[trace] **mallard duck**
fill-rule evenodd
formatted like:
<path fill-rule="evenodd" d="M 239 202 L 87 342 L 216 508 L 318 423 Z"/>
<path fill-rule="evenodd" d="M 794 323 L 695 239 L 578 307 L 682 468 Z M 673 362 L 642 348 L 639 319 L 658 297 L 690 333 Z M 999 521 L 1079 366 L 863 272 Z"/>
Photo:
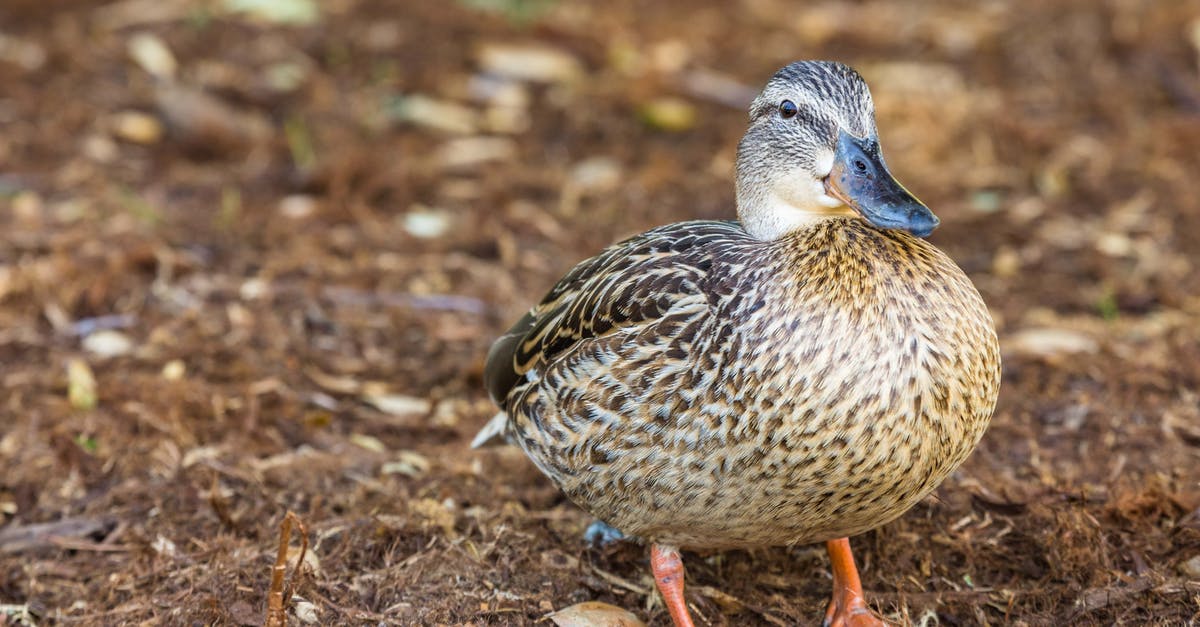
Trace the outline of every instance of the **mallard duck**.
<path fill-rule="evenodd" d="M 837 62 L 804 61 L 777 71 L 750 106 L 748 130 L 738 146 L 736 170 L 737 221 L 692 221 L 662 226 L 623 241 L 578 264 L 489 349 L 484 376 L 488 392 L 502 410 L 483 433 L 504 432 L 573 501 L 605 523 L 649 543 L 652 573 L 676 627 L 693 625 L 684 598 L 680 548 L 731 549 L 825 542 L 831 560 L 834 588 L 824 625 L 882 625 L 866 605 L 848 539 L 897 518 L 937 487 L 972 452 L 991 419 L 1001 380 L 998 341 L 988 310 L 966 274 L 945 254 L 923 239 L 940 224 L 932 212 L 891 176 L 881 155 L 870 92 L 858 72 Z"/>

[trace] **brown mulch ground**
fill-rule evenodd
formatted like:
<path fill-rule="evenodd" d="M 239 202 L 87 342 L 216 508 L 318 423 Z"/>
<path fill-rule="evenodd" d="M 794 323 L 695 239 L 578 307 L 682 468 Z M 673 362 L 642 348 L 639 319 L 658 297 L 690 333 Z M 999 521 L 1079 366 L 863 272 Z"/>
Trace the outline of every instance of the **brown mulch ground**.
<path fill-rule="evenodd" d="M 1146 0 L 889 3 L 688 2 L 416 1 L 329 0 L 310 24 L 287 24 L 224 11 L 233 2 L 124 0 L 113 2 L 6 0 L 0 7 L 0 604 L 30 608 L 39 624 L 261 624 L 282 521 L 290 509 L 306 524 L 310 555 L 298 573 L 289 560 L 288 611 L 327 624 L 527 624 L 572 603 L 593 599 L 619 605 L 660 626 L 668 620 L 654 594 L 641 547 L 586 548 L 580 536 L 588 522 L 514 449 L 467 450 L 468 441 L 492 413 L 479 376 L 488 342 L 574 262 L 619 237 L 671 220 L 732 217 L 732 151 L 744 127 L 743 94 L 793 58 L 835 58 L 856 65 L 873 85 L 888 163 L 944 220 L 933 240 L 963 265 L 993 308 L 1007 359 L 1000 406 L 979 451 L 937 493 L 898 521 L 854 541 L 871 602 L 889 619 L 910 624 L 1196 624 L 1200 615 L 1200 4 Z M 703 624 L 813 624 L 823 611 L 830 580 L 821 550 L 803 549 L 687 555 L 690 597 Z M 535 43 L 534 58 L 512 68 L 504 55 Z"/>

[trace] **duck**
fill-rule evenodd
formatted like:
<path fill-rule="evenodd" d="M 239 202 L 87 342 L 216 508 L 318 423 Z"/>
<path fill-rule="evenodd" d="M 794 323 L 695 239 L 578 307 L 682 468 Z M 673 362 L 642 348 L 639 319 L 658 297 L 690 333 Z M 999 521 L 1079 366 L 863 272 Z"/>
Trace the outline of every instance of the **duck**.
<path fill-rule="evenodd" d="M 610 527 L 648 543 L 650 569 L 675 627 L 693 627 L 685 597 L 682 549 L 727 550 L 826 543 L 834 588 L 822 623 L 829 627 L 885 625 L 867 604 L 848 538 L 886 525 L 927 496 L 971 454 L 990 423 L 1001 381 L 1000 353 L 994 323 L 978 290 L 950 257 L 927 241 L 940 219 L 891 175 L 881 152 L 872 96 L 859 72 L 833 61 L 797 61 L 777 71 L 750 105 L 748 129 L 736 148 L 736 220 L 693 220 L 661 226 L 621 241 L 576 265 L 493 344 L 486 357 L 483 384 L 501 411 L 480 431 L 476 445 L 498 438 L 515 443 L 570 500 Z"/>

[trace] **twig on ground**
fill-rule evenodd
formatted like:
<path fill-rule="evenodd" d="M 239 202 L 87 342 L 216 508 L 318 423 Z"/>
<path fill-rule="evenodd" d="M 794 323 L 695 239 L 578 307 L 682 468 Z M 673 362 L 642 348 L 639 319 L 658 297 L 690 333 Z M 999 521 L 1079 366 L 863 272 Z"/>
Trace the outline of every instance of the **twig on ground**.
<path fill-rule="evenodd" d="M 284 580 L 286 572 L 288 548 L 290 544 L 292 523 L 294 522 L 299 529 L 301 537 L 301 548 L 293 572 L 292 578 L 288 582 L 287 588 L 291 597 L 290 592 L 294 587 L 295 578 L 303 562 L 308 546 L 307 529 L 302 520 L 293 512 L 289 510 L 281 524 L 280 531 L 280 537 L 276 560 L 272 568 L 271 582 L 268 594 L 268 606 L 265 623 L 266 627 L 287 627 L 287 617 L 283 602 L 285 589 Z"/>

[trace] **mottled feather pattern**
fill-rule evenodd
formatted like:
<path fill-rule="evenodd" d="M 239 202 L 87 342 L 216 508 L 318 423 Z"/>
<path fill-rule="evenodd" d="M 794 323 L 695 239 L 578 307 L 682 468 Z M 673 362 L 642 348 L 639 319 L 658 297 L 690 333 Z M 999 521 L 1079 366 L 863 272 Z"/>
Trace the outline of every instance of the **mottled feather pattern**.
<path fill-rule="evenodd" d="M 806 543 L 862 533 L 900 515 L 932 490 L 967 457 L 986 428 L 997 396 L 1000 376 L 998 344 L 987 309 L 967 277 L 948 257 L 926 242 L 901 232 L 880 230 L 854 218 L 834 218 L 772 242 L 754 240 L 734 222 L 686 222 L 658 228 L 614 246 L 578 266 L 529 314 L 525 332 L 510 354 L 489 354 L 489 390 L 504 371 L 514 384 L 503 396 L 511 434 L 536 464 L 580 506 L 628 534 L 671 545 L 719 548 Z"/>
<path fill-rule="evenodd" d="M 555 285 L 542 301 L 512 327 L 493 347 L 485 370 L 488 374 L 487 386 L 495 400 L 504 407 L 509 390 L 524 373 L 555 357 L 581 339 L 599 337 L 616 329 L 658 318 L 671 308 L 678 308 L 687 297 L 700 297 L 698 281 L 704 278 L 715 254 L 720 254 L 720 248 L 709 246 L 739 235 L 746 237 L 736 222 L 694 221 L 660 227 L 610 246 L 600 254 L 580 263 Z M 637 281 L 626 280 L 627 276 L 637 276 Z"/>

